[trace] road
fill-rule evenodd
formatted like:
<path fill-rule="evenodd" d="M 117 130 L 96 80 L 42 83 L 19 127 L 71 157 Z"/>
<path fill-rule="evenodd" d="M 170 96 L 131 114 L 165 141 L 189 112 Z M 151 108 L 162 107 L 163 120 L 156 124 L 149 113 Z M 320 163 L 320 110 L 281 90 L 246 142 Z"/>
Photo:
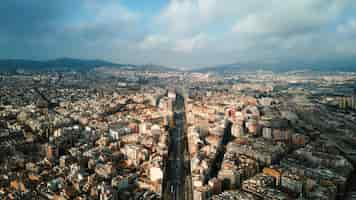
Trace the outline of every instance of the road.
<path fill-rule="evenodd" d="M 185 112 L 184 107 L 184 97 L 178 93 L 176 99 L 174 103 L 174 127 L 170 127 L 170 140 L 168 158 L 166 165 L 165 173 L 163 183 L 163 196 L 162 194 L 164 200 L 192 200 L 192 190 L 190 166 L 190 162 L 188 150 L 188 144 L 186 136 Z"/>
<path fill-rule="evenodd" d="M 204 184 L 207 184 L 210 179 L 218 176 L 218 172 L 220 171 L 222 162 L 223 160 L 226 149 L 225 148 L 227 144 L 231 139 L 231 131 L 232 123 L 228 121 L 226 121 L 225 124 L 224 133 L 223 137 L 218 146 L 217 151 L 217 152 L 212 163 L 215 163 L 209 167 L 208 176 L 206 176 L 204 180 Z"/>

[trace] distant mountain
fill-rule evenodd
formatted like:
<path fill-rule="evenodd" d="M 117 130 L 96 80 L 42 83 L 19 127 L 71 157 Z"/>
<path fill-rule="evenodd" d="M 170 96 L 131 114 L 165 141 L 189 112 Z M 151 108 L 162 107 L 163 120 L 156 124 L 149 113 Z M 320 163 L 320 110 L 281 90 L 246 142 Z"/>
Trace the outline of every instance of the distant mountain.
<path fill-rule="evenodd" d="M 212 73 L 223 74 L 228 73 L 249 72 L 254 72 L 260 70 L 264 70 L 277 72 L 288 71 L 294 70 L 299 68 L 287 67 L 281 67 L 274 65 L 273 66 L 269 65 L 264 65 L 256 63 L 234 63 L 230 64 L 225 64 L 207 67 L 203 67 L 192 70 L 195 72 L 208 73 Z"/>
<path fill-rule="evenodd" d="M 255 71 L 257 70 L 256 67 L 251 68 L 251 66 L 246 64 L 243 64 L 236 63 L 232 64 L 227 64 L 214 66 L 206 67 L 201 67 L 197 69 L 192 70 L 192 71 L 197 72 L 206 73 L 210 72 L 211 73 L 221 73 L 219 74 L 228 73 L 236 72 L 249 71 Z"/>
<path fill-rule="evenodd" d="M 30 71 L 87 71 L 92 70 L 98 67 L 106 67 L 121 68 L 131 70 L 159 71 L 173 71 L 173 69 L 166 67 L 155 65 L 142 65 L 120 64 L 114 63 L 102 60 L 90 60 L 67 58 L 61 58 L 57 59 L 44 61 L 26 60 L 18 59 L 8 59 L 0 60 L 0 72 L 14 72 L 19 70 Z"/>
<path fill-rule="evenodd" d="M 154 71 L 158 72 L 175 71 L 179 71 L 179 69 L 171 68 L 159 65 L 150 64 L 147 64 L 143 65 L 126 65 L 120 68 L 122 68 L 123 69 L 139 71 Z"/>
<path fill-rule="evenodd" d="M 288 61 L 279 62 L 274 64 L 263 64 L 255 62 L 255 63 L 251 62 L 247 63 L 237 63 L 220 65 L 209 67 L 202 67 L 191 71 L 198 72 L 207 73 L 207 72 L 223 74 L 223 73 L 242 72 L 251 72 L 261 70 L 266 70 L 276 72 L 285 72 L 299 70 L 307 70 L 323 72 L 356 72 L 356 59 L 352 58 L 346 58 L 342 60 L 336 60 L 330 59 L 330 60 L 314 62 Z"/>

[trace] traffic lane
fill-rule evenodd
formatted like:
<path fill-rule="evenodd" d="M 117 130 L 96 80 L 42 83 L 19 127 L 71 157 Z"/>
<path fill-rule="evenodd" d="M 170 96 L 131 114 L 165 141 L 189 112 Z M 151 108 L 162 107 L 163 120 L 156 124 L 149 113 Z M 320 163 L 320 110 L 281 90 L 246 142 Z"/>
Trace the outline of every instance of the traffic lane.
<path fill-rule="evenodd" d="M 184 128 L 184 123 L 185 119 L 184 110 L 184 99 L 180 96 L 176 99 L 178 100 L 174 107 L 175 111 L 174 117 L 175 123 L 175 129 L 171 130 L 172 145 L 170 147 L 170 154 L 172 159 L 169 162 L 169 176 L 166 177 L 169 178 L 168 184 L 171 188 L 171 192 L 168 199 L 179 199 L 183 198 L 186 199 L 185 196 L 189 193 L 186 193 L 185 188 L 185 180 L 190 177 L 186 177 L 190 172 L 185 169 L 186 167 L 184 154 L 186 147 L 186 142 L 184 142 L 185 136 L 183 132 Z"/>

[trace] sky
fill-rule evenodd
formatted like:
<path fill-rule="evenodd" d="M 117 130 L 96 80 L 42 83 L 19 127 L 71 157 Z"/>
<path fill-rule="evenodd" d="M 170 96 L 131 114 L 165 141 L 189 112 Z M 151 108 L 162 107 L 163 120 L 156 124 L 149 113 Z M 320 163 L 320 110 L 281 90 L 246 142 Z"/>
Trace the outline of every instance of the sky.
<path fill-rule="evenodd" d="M 254 63 L 262 66 L 283 63 L 336 63 L 331 61 L 356 63 L 356 0 L 350 0 L 225 0 L 40 0 L 2 0 L 0 6 L 0 59 L 25 59 L 42 60 L 65 57 L 89 59 L 103 59 L 119 63 L 142 64 L 156 64 L 184 68 L 190 68 L 235 63 Z"/>

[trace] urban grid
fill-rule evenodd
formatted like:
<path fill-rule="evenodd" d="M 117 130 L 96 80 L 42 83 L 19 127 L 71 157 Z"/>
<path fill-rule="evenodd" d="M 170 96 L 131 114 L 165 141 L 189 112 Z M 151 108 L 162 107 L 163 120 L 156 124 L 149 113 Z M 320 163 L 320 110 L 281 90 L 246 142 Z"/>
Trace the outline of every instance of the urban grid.
<path fill-rule="evenodd" d="M 188 199 L 194 200 L 243 199 L 351 199 L 355 194 L 355 174 L 354 167 L 356 160 L 356 116 L 355 73 L 323 74 L 312 74 L 300 72 L 288 73 L 275 73 L 267 71 L 220 74 L 174 71 L 135 70 L 103 67 L 85 73 L 71 72 L 27 72 L 21 69 L 13 73 L 3 73 L 0 77 L 0 146 L 1 150 L 0 175 L 0 199 L 83 199 L 117 200 L 122 199 Z"/>

